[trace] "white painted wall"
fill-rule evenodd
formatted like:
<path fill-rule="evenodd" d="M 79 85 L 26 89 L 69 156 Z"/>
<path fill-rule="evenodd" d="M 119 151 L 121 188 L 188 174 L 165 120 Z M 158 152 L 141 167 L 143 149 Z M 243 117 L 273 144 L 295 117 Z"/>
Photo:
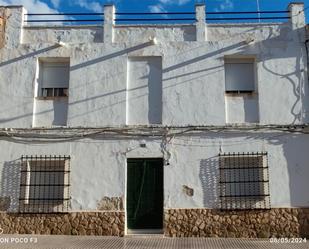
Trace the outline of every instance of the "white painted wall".
<path fill-rule="evenodd" d="M 127 124 L 133 125 L 161 124 L 162 120 L 162 61 L 161 57 L 131 57 L 128 61 L 127 104 Z"/>
<path fill-rule="evenodd" d="M 224 92 L 224 56 L 250 56 L 256 58 L 256 63 L 259 119 L 260 124 L 300 124 L 309 121 L 308 112 L 309 104 L 306 68 L 305 48 L 301 36 L 304 32 L 290 23 L 276 24 L 207 24 L 207 41 L 194 41 L 194 39 L 184 38 L 184 33 L 195 34 L 193 26 L 142 26 L 116 26 L 113 34 L 114 43 L 107 42 L 101 43 L 99 37 L 103 31 L 98 27 L 70 27 L 66 28 L 54 27 L 29 27 L 22 29 L 22 45 L 13 39 L 20 39 L 17 32 L 11 30 L 19 20 L 20 9 L 10 8 L 15 14 L 9 17 L 7 30 L 13 37 L 7 40 L 6 47 L 1 50 L 0 77 L 0 127 L 32 127 L 34 98 L 33 99 L 34 78 L 36 71 L 36 61 L 42 57 L 69 57 L 71 62 L 68 116 L 67 126 L 91 126 L 126 125 L 127 98 L 126 91 L 128 78 L 127 71 L 128 58 L 138 56 L 162 56 L 162 125 L 224 125 L 226 121 L 226 104 Z M 65 48 L 54 44 L 58 37 L 68 44 Z M 148 42 L 150 37 L 157 37 L 158 45 Z M 249 44 L 245 42 L 249 37 L 254 38 L 254 42 Z M 143 111 L 143 106 L 137 106 L 135 112 Z"/>
<path fill-rule="evenodd" d="M 301 124 L 309 122 L 308 83 L 306 69 L 305 47 L 302 39 L 303 29 L 294 23 L 276 24 L 206 25 L 207 41 L 196 41 L 191 27 L 117 27 L 111 32 L 112 22 L 108 25 L 109 31 L 104 33 L 105 42 L 101 43 L 96 28 L 73 28 L 61 29 L 29 27 L 21 29 L 21 8 L 10 8 L 14 12 L 7 21 L 6 46 L 0 50 L 0 128 L 30 128 L 34 125 L 47 125 L 46 119 L 40 119 L 39 113 L 50 110 L 52 102 L 46 101 L 38 110 L 34 93 L 36 84 L 37 62 L 41 57 L 70 57 L 70 74 L 67 122 L 67 127 L 95 127 L 126 125 L 127 109 L 128 58 L 143 56 L 149 58 L 153 56 L 162 57 L 162 125 L 226 125 L 226 110 L 231 107 L 225 97 L 225 87 L 224 58 L 228 56 L 248 56 L 256 58 L 259 120 L 260 124 Z M 219 152 L 245 152 L 268 151 L 269 157 L 271 198 L 273 207 L 292 207 L 309 206 L 308 153 L 303 152 L 309 145 L 308 135 L 300 134 L 291 134 L 268 131 L 270 132 L 232 133 L 204 133 L 197 136 L 185 135 L 172 139 L 167 147 L 169 153 L 164 152 L 165 157 L 170 154 L 170 165 L 165 167 L 165 207 L 214 207 L 217 202 L 216 190 L 218 166 L 216 159 Z M 121 139 L 117 138 L 103 139 L 95 135 L 93 138 L 61 143 L 26 143 L 4 139 L 0 141 L 1 196 L 12 196 L 12 209 L 16 208 L 19 188 L 19 169 L 18 160 L 21 155 L 71 155 L 72 203 L 72 210 L 92 210 L 96 208 L 96 203 L 105 196 L 125 196 L 126 159 L 132 157 L 162 157 L 164 149 L 161 138 Z M 194 189 L 194 197 L 186 196 L 182 191 L 183 184 Z M 54 43 L 59 36 L 68 45 L 63 47 Z M 149 36 L 157 36 L 158 44 L 149 43 Z M 144 105 L 136 105 L 134 112 L 138 113 L 144 109 Z M 232 115 L 228 120 L 240 121 L 245 118 Z M 249 37 L 254 38 L 254 42 L 249 44 L 245 42 Z M 51 110 L 48 116 L 49 124 L 54 114 Z M 146 148 L 140 148 L 139 143 L 146 143 Z M 205 32 L 200 32 L 199 40 Z M 240 102 L 235 101 L 236 107 Z"/>
<path fill-rule="evenodd" d="M 227 94 L 225 97 L 226 122 L 226 123 L 231 124 L 255 123 L 259 123 L 259 112 L 258 108 L 259 104 L 258 99 L 258 95 L 256 94 Z"/>
<path fill-rule="evenodd" d="M 150 37 L 157 37 L 157 39 L 164 41 L 172 41 L 177 42 L 192 41 L 196 41 L 196 30 L 194 25 L 164 25 L 160 26 L 156 25 L 134 25 L 136 26 L 128 25 L 122 26 L 116 26 L 115 31 L 115 42 L 120 43 L 134 43 L 138 40 L 140 42 L 147 42 Z"/>
<path fill-rule="evenodd" d="M 101 26 L 58 26 L 43 26 L 41 25 L 36 27 L 32 26 L 24 27 L 23 43 L 51 43 L 56 42 L 59 40 L 70 43 L 72 42 L 87 43 L 102 43 L 104 34 L 103 27 Z"/>
<path fill-rule="evenodd" d="M 309 169 L 308 165 L 309 155 L 303 152 L 303 148 L 309 148 L 309 135 L 284 133 L 280 132 L 224 132 L 218 133 L 207 132 L 196 135 L 177 136 L 168 143 L 164 158 L 169 160 L 169 165 L 164 166 L 164 208 L 207 208 L 218 207 L 218 153 L 223 152 L 268 152 L 271 202 L 272 207 L 309 207 L 309 180 L 308 182 Z M 104 196 L 115 197 L 125 196 L 126 176 L 126 159 L 138 157 L 163 157 L 162 140 L 153 138 L 127 139 L 105 139 L 99 135 L 89 139 L 81 139 L 73 142 L 53 143 L 16 143 L 2 140 L 0 144 L 1 148 L 0 179 L 1 179 L 0 196 L 11 196 L 13 202 L 12 208 L 16 207 L 19 191 L 19 158 L 23 155 L 71 155 L 71 186 L 72 210 L 95 210 L 97 204 Z M 194 189 L 194 194 L 191 198 L 183 192 L 183 184 Z M 139 143 L 145 143 L 147 148 L 141 148 Z"/>
<path fill-rule="evenodd" d="M 33 123 L 33 127 L 43 127 L 62 126 L 66 126 L 67 122 L 68 104 L 68 98 L 66 97 L 59 97 L 53 100 L 47 99 L 46 100 L 42 99 L 36 99 L 35 101 L 34 110 Z"/>

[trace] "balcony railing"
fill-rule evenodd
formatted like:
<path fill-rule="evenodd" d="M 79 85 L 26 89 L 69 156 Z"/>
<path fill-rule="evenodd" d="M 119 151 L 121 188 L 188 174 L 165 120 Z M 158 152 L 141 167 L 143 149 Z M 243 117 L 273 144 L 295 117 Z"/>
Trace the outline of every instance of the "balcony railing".
<path fill-rule="evenodd" d="M 195 12 L 160 12 L 156 13 L 146 12 L 116 12 L 113 20 L 117 24 L 183 24 L 193 24 L 197 21 Z M 206 23 L 224 23 L 229 22 L 233 23 L 254 22 L 282 22 L 290 18 L 289 11 L 243 11 L 238 12 L 206 12 Z M 29 24 L 35 23 L 73 25 L 84 25 L 95 24 L 100 25 L 104 23 L 104 13 L 30 13 L 26 14 L 25 23 Z"/>
<path fill-rule="evenodd" d="M 74 25 L 81 25 L 98 24 L 102 24 L 104 21 L 104 13 L 29 13 L 24 15 L 28 18 L 25 18 L 25 23 L 29 24 L 30 23 L 41 23 L 45 24 L 49 23 L 54 24 L 62 24 L 67 25 L 65 24 Z"/>
<path fill-rule="evenodd" d="M 268 21 L 266 22 L 283 21 L 289 19 L 290 19 L 289 12 L 290 11 L 240 11 L 238 12 L 206 12 L 206 22 L 224 22 L 228 21 L 237 22 L 254 22 L 258 21 L 259 22 L 263 22 Z"/>

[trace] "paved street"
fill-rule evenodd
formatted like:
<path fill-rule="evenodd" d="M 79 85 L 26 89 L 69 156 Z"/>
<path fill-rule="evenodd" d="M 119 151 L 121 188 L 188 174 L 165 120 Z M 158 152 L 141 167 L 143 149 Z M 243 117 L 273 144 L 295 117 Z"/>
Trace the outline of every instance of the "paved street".
<path fill-rule="evenodd" d="M 27 236 L 15 235 L 1 235 L 0 240 L 0 248 L 3 249 L 9 248 L 20 249 L 18 248 L 27 249 L 35 249 L 39 248 L 46 249 L 103 249 L 117 249 L 121 248 L 126 249 L 148 248 L 155 249 L 159 248 L 162 249 L 168 248 L 169 249 L 182 249 L 191 248 L 198 249 L 202 248 L 217 249 L 262 249 L 266 248 L 283 249 L 298 248 L 296 249 L 309 248 L 309 243 L 270 243 L 269 240 L 241 239 L 223 239 L 207 238 L 203 239 L 199 238 L 165 238 L 156 236 L 154 237 L 141 236 L 137 237 L 128 237 L 122 238 L 114 237 L 72 236 L 40 236 L 32 235 L 34 236 L 25 235 Z"/>

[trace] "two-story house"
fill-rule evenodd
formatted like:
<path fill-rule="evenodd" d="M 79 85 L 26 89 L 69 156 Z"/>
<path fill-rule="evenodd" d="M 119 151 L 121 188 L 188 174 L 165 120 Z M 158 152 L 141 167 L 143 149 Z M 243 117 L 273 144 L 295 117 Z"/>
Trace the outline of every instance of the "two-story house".
<path fill-rule="evenodd" d="M 204 5 L 196 5 L 193 22 L 168 24 L 160 21 L 156 24 L 127 22 L 111 5 L 104 6 L 104 25 L 51 25 L 46 21 L 41 25 L 31 22 L 35 16 L 31 15 L 21 6 L 0 7 L 0 209 L 0 227 L 7 233 L 63 234 L 84 235 L 115 235 L 160 233 L 169 236 L 260 237 L 292 237 L 309 236 L 309 128 L 309 101 L 304 4 L 290 3 L 283 22 L 250 22 L 218 23 L 210 22 L 212 13 L 207 13 Z"/>

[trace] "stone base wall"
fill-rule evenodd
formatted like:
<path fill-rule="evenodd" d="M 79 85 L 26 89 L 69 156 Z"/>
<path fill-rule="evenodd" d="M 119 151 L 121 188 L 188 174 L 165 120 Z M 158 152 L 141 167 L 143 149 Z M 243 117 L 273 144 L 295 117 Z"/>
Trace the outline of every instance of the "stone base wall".
<path fill-rule="evenodd" d="M 229 211 L 223 211 L 212 209 L 171 209 L 165 210 L 164 221 L 165 219 L 165 235 L 173 237 L 226 237 L 249 238 L 292 237 L 303 238 L 309 238 L 309 209 L 299 208 L 275 208 L 270 210 Z"/>
<path fill-rule="evenodd" d="M 58 235 L 95 235 L 118 236 L 124 236 L 124 232 L 125 216 L 124 212 L 76 212 L 78 213 L 54 214 L 16 214 L 0 213 L 0 228 L 3 229 L 3 234 L 38 234 L 47 235 L 51 234 Z"/>
<path fill-rule="evenodd" d="M 286 237 L 309 238 L 309 209 L 299 208 L 275 208 L 277 209 L 265 210 L 233 211 L 223 211 L 212 209 L 166 209 L 164 215 L 164 232 L 165 236 L 174 237 L 224 237 L 255 238 Z M 108 212 L 81 212 L 61 214 L 12 214 L 4 212 L 0 213 L 0 229 L 2 229 L 4 234 L 40 234 L 47 235 L 51 234 L 60 235 L 75 235 L 124 236 L 125 222 L 125 212 L 121 211 L 115 212 L 112 211 Z"/>

